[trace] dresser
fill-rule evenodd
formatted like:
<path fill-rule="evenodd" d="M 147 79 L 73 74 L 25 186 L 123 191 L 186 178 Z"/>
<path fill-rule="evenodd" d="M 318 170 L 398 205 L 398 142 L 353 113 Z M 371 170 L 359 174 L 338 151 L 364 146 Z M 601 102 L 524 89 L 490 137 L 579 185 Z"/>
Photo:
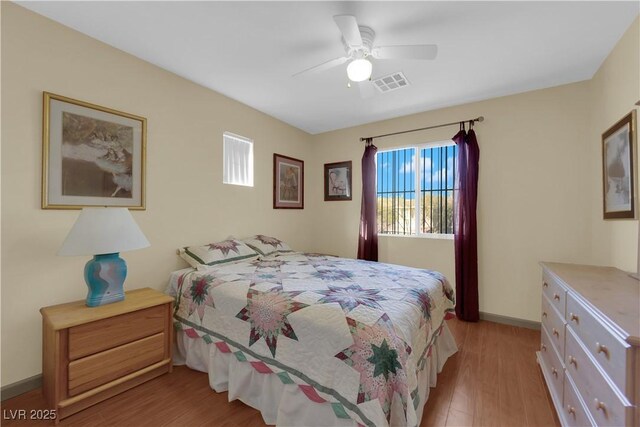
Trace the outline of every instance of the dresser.
<path fill-rule="evenodd" d="M 640 283 L 621 270 L 613 268 L 544 262 L 542 281 L 541 345 L 537 358 L 562 426 L 640 426 L 640 413 L 638 407 L 640 393 Z"/>
<path fill-rule="evenodd" d="M 71 303 L 42 308 L 43 328 L 43 391 L 49 407 L 57 412 L 56 423 L 61 419 L 160 375 L 171 371 L 172 317 L 173 298 L 149 288 L 126 292 L 124 301 L 95 307 L 87 307 L 84 300 Z"/>

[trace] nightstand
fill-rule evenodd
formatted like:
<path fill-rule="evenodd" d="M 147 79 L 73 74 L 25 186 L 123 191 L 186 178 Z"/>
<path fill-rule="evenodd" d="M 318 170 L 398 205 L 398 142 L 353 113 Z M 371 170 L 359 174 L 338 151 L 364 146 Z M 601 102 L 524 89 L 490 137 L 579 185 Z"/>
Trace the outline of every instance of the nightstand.
<path fill-rule="evenodd" d="M 124 301 L 95 307 L 87 307 L 84 300 L 40 309 L 43 319 L 43 389 L 49 408 L 57 411 L 56 423 L 60 420 L 99 402 L 172 370 L 171 356 L 172 336 L 172 310 L 174 298 L 149 288 L 128 291 Z"/>

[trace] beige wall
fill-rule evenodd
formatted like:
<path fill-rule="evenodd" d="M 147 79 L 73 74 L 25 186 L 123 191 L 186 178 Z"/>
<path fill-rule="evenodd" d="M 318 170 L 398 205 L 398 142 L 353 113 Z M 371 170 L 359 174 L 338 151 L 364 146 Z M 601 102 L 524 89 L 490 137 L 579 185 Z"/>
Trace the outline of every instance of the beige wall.
<path fill-rule="evenodd" d="M 278 152 L 309 161 L 309 135 L 235 101 L 213 92 L 10 3 L 2 2 L 2 365 L 2 386 L 41 373 L 41 344 L 40 307 L 85 298 L 86 290 L 82 274 L 85 257 L 57 257 L 56 252 L 78 215 L 78 211 L 40 210 L 42 91 L 48 91 L 143 116 L 148 119 L 147 192 L 147 210 L 132 214 L 151 243 L 151 248 L 123 254 L 130 267 L 126 289 L 143 287 L 164 288 L 170 271 L 186 266 L 175 254 L 176 247 L 226 238 L 230 234 L 242 236 L 258 232 L 280 236 L 296 248 L 308 249 L 307 234 L 301 233 L 310 216 L 310 210 L 272 210 L 272 154 Z M 225 130 L 255 139 L 255 188 L 222 185 L 222 134 Z"/>
<path fill-rule="evenodd" d="M 591 99 L 589 103 L 591 108 L 590 131 L 588 142 L 591 161 L 591 171 L 589 185 L 592 192 L 592 209 L 593 255 L 600 263 L 614 266 L 629 271 L 636 271 L 638 243 L 638 220 L 603 220 L 602 207 L 603 200 L 602 151 L 601 134 L 632 110 L 639 108 L 634 104 L 640 100 L 640 18 L 638 18 L 627 31 L 590 82 Z M 633 152 L 636 162 L 636 196 L 639 191 L 637 173 L 638 165 L 637 145 Z M 636 197 L 636 212 L 638 212 L 638 198 Z"/>
<path fill-rule="evenodd" d="M 476 126 L 480 147 L 479 203 L 478 207 L 480 307 L 481 311 L 530 320 L 539 320 L 540 282 L 539 260 L 581 262 L 590 261 L 590 199 L 587 185 L 590 162 L 583 143 L 587 134 L 585 126 L 581 126 L 588 111 L 588 84 L 584 82 L 419 114 L 314 136 L 316 170 L 307 178 L 309 206 L 315 214 L 315 250 L 353 257 L 356 253 L 361 191 L 361 174 L 360 159 L 364 148 L 358 137 L 415 128 L 484 115 L 485 121 Z M 454 281 L 453 240 L 380 236 L 380 260 L 438 270 Z M 321 163 L 352 160 L 354 164 L 354 196 L 352 202 L 322 202 Z M 456 126 L 376 140 L 379 149 L 450 139 L 457 131 Z"/>

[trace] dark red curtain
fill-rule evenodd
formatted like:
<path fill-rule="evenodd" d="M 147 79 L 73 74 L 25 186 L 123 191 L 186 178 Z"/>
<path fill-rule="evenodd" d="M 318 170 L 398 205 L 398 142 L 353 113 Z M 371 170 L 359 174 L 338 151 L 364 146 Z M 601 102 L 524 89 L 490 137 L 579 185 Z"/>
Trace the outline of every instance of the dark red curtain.
<path fill-rule="evenodd" d="M 458 166 L 456 180 L 458 191 L 454 224 L 455 265 L 456 273 L 456 314 L 460 319 L 474 322 L 479 320 L 478 283 L 477 223 L 476 218 L 478 177 L 479 169 L 479 148 L 473 126 L 473 122 L 470 122 L 470 129 L 467 133 L 462 122 L 460 131 L 454 136 L 453 140 L 458 148 L 457 161 Z"/>
<path fill-rule="evenodd" d="M 378 261 L 377 211 L 376 194 L 376 159 L 377 147 L 372 144 L 372 139 L 367 139 L 365 151 L 362 160 L 362 180 L 363 184 L 360 225 L 357 258 L 363 260 Z"/>

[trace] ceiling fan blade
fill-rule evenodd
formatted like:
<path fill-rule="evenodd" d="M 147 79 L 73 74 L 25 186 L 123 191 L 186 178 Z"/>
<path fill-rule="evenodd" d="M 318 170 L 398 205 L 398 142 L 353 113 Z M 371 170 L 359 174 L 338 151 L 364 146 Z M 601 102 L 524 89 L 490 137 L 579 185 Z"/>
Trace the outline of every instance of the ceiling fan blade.
<path fill-rule="evenodd" d="M 376 90 L 372 82 L 368 80 L 364 80 L 366 81 L 359 82 L 358 85 L 359 92 L 362 99 L 368 99 L 372 97 L 376 94 Z"/>
<path fill-rule="evenodd" d="M 408 45 L 386 46 L 378 46 L 373 48 L 372 55 L 378 59 L 401 59 L 424 60 L 432 60 L 436 58 L 438 49 L 437 45 L 430 44 L 428 45 Z"/>
<path fill-rule="evenodd" d="M 344 63 L 350 58 L 347 57 L 341 57 L 323 63 L 313 67 L 303 70 L 291 76 L 296 77 L 305 74 L 312 74 L 324 71 Z"/>
<path fill-rule="evenodd" d="M 351 15 L 337 15 L 333 17 L 335 22 L 340 30 L 346 43 L 352 47 L 362 46 L 363 43 L 358 25 L 355 17 Z"/>

